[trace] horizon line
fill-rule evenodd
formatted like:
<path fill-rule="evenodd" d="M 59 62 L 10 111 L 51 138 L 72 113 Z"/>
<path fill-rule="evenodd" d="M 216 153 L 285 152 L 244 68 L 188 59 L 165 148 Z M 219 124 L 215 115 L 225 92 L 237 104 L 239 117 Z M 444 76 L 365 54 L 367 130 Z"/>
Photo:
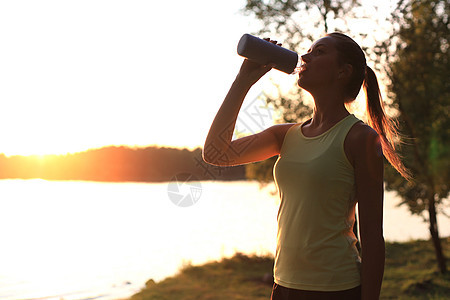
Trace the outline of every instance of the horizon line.
<path fill-rule="evenodd" d="M 34 153 L 29 153 L 29 154 L 17 152 L 9 152 L 5 153 L 0 151 L 0 156 L 11 157 L 15 156 L 30 157 L 35 156 L 39 157 L 50 156 L 62 156 L 81 153 L 107 148 L 111 148 L 114 147 L 118 148 L 123 147 L 135 150 L 139 149 L 152 148 L 164 148 L 179 149 L 181 150 L 186 149 L 192 151 L 198 148 L 202 149 L 202 145 L 193 146 L 183 145 L 156 144 L 140 145 L 136 144 L 132 145 L 128 144 L 110 144 L 105 146 L 85 148 L 84 150 L 79 150 L 63 152 Z"/>

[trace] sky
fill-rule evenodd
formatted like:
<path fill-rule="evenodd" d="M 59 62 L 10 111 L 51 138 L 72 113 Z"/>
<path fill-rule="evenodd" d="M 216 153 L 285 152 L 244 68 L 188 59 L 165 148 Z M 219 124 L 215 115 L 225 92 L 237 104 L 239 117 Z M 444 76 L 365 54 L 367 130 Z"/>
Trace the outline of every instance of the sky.
<path fill-rule="evenodd" d="M 71 153 L 110 145 L 147 146 L 152 145 L 193 148 L 202 146 L 212 121 L 239 69 L 242 59 L 236 52 L 237 43 L 243 34 L 255 32 L 258 28 L 255 20 L 242 14 L 240 10 L 245 4 L 244 0 L 211 1 L 205 0 L 144 1 L 92 0 L 84 1 L 48 0 L 32 1 L 0 1 L 0 152 L 7 155 L 52 154 Z M 242 107 L 257 108 L 258 96 L 274 77 L 278 84 L 292 84 L 293 76 L 273 70 L 275 76 L 264 78 L 252 88 Z M 275 120 L 275 115 L 267 109 L 264 126 Z M 249 126 L 247 121 L 236 126 Z M 248 130 L 259 130 L 259 125 Z"/>

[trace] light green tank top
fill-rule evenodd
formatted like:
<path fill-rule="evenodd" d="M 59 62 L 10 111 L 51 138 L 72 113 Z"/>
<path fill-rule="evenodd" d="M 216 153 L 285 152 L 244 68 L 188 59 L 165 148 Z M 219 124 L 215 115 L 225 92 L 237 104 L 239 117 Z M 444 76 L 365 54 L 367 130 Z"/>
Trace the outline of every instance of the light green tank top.
<path fill-rule="evenodd" d="M 353 232 L 356 200 L 355 196 L 354 169 L 348 160 L 344 151 L 344 140 L 351 127 L 360 120 L 353 115 L 348 115 L 323 134 L 315 137 L 305 137 L 302 132 L 300 123 L 293 126 L 287 132 L 277 161 L 274 167 L 274 176 L 281 201 L 278 213 L 277 245 L 274 269 L 274 277 L 276 284 L 295 289 L 322 291 L 336 291 L 354 288 L 360 284 L 360 259 L 356 246 L 356 238 Z"/>

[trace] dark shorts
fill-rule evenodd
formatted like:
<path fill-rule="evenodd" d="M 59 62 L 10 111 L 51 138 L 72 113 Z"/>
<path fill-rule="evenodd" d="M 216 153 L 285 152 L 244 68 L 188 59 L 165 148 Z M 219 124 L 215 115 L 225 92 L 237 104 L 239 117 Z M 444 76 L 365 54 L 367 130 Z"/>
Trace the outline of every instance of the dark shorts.
<path fill-rule="evenodd" d="M 361 300 L 361 286 L 356 287 L 351 289 L 339 291 L 309 291 L 293 289 L 284 287 L 279 285 L 275 283 L 272 291 L 271 300 Z"/>

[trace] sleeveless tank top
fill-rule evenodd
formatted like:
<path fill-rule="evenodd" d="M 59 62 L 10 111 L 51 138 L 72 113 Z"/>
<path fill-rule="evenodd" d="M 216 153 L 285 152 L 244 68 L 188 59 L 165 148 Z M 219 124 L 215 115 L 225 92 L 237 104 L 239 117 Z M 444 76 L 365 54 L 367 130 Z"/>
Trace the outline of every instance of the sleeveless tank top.
<path fill-rule="evenodd" d="M 278 223 L 277 242 L 274 269 L 274 279 L 277 284 L 288 288 L 318 291 L 336 291 L 354 288 L 360 284 L 360 258 L 356 245 L 357 240 L 353 232 L 356 200 L 355 196 L 354 169 L 348 160 L 344 151 L 344 140 L 351 127 L 360 120 L 353 115 L 349 115 L 322 134 L 315 137 L 305 137 L 302 132 L 300 123 L 293 126 L 287 132 L 277 161 L 272 171 L 281 201 L 277 218 Z"/>

